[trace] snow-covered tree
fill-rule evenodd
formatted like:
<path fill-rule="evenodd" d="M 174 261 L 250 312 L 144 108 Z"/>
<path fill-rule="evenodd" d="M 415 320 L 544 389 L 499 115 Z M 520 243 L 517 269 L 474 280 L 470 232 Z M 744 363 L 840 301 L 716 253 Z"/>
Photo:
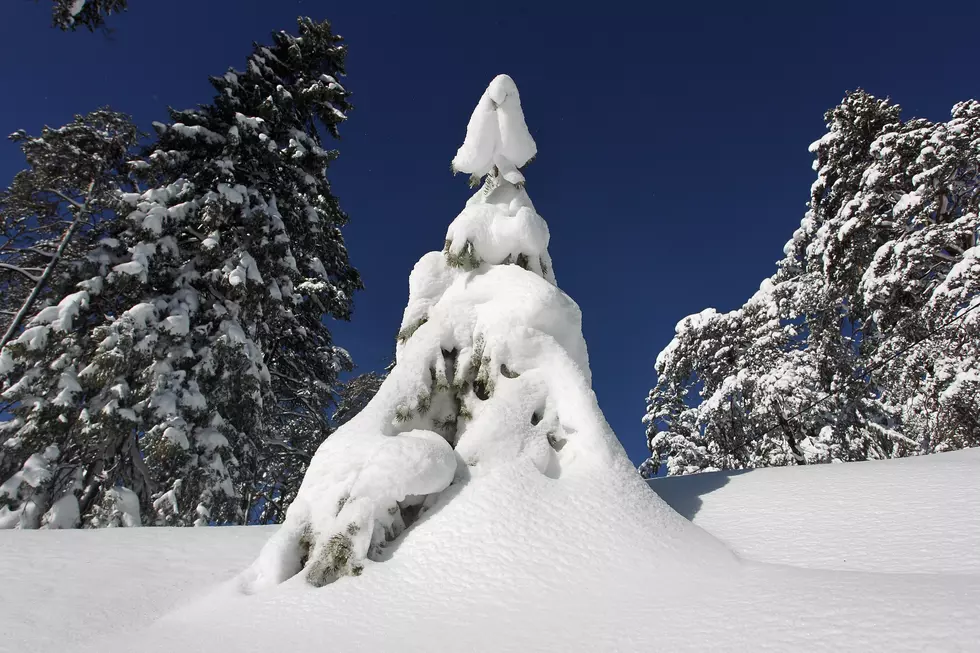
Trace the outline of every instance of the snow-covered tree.
<path fill-rule="evenodd" d="M 188 111 L 173 111 L 170 124 L 155 124 L 159 140 L 134 168 L 146 191 L 122 195 L 130 210 L 88 256 L 98 270 L 53 308 L 39 313 L 15 344 L 2 352 L 7 394 L 20 402 L 15 438 L 34 432 L 49 438 L 52 419 L 65 425 L 63 438 L 95 449 L 72 492 L 83 495 L 81 517 L 88 518 L 90 504 L 116 503 L 119 485 L 136 492 L 148 521 L 165 524 L 240 523 L 247 519 L 269 450 L 290 450 L 293 433 L 326 432 L 326 416 L 338 372 L 352 366 L 346 352 L 334 346 L 322 317 L 348 318 L 359 277 L 350 265 L 339 228 L 347 221 L 324 176 L 335 153 L 322 148 L 317 126 L 322 124 L 334 137 L 348 107 L 347 92 L 340 84 L 346 49 L 327 23 L 300 19 L 298 37 L 277 33 L 271 46 L 256 46 L 245 71 L 231 71 L 211 81 L 218 92 L 212 104 Z M 106 316 L 93 330 L 82 327 L 95 316 Z"/>
<path fill-rule="evenodd" d="M 23 150 L 28 168 L 17 174 L 9 188 L 0 193 L 0 221 L 3 231 L 0 247 L 0 323 L 2 329 L 1 350 L 20 330 L 24 322 L 50 294 L 59 294 L 76 274 L 70 263 L 81 258 L 101 233 L 119 205 L 119 191 L 129 189 L 127 162 L 139 136 L 128 116 L 105 108 L 83 116 L 76 116 L 72 122 L 58 129 L 45 127 L 37 138 L 20 130 L 9 137 Z"/>
<path fill-rule="evenodd" d="M 924 120 L 901 121 L 899 106 L 857 90 L 826 114 L 828 133 L 811 146 L 818 176 L 812 188 L 809 208 L 775 273 L 745 306 L 724 316 L 710 310 L 679 322 L 676 337 L 657 359 L 658 382 L 648 398 L 648 442 L 652 455 L 641 471 L 650 476 L 666 458 L 670 475 L 715 469 L 894 457 L 964 446 L 978 437 L 977 424 L 968 417 L 977 405 L 975 378 L 978 357 L 967 312 L 980 293 L 971 258 L 977 231 L 975 195 L 977 162 L 975 102 L 956 105 L 951 123 L 936 125 Z M 944 303 L 947 278 L 953 283 L 952 302 Z"/>
<path fill-rule="evenodd" d="M 454 170 L 484 178 L 483 183 L 448 229 L 443 251 L 429 252 L 418 261 L 409 278 L 409 301 L 404 312 L 395 365 L 368 406 L 327 439 L 316 453 L 283 525 L 241 580 L 248 590 L 259 590 L 305 570 L 307 581 L 319 586 L 345 575 L 357 575 L 381 555 L 383 547 L 438 501 L 451 504 L 459 497 L 447 487 L 482 484 L 491 501 L 493 483 L 503 483 L 535 496 L 551 487 L 560 494 L 565 475 L 606 488 L 620 487 L 618 482 L 640 482 L 595 402 L 578 306 L 557 287 L 548 251 L 549 229 L 527 196 L 522 169 L 537 151 L 525 123 L 518 91 L 510 77 L 501 74 L 491 82 L 472 115 L 464 142 L 453 161 Z"/>
<path fill-rule="evenodd" d="M 53 0 L 52 21 L 55 27 L 67 31 L 74 31 L 80 27 L 93 31 L 97 29 L 105 27 L 106 18 L 114 13 L 120 13 L 126 10 L 128 5 L 128 0 Z"/>
<path fill-rule="evenodd" d="M 43 347 L 48 336 L 25 322 L 34 315 L 34 322 L 56 314 L 57 329 L 72 331 L 73 315 L 53 305 L 67 296 L 65 307 L 73 304 L 74 282 L 93 273 L 93 263 L 84 256 L 111 223 L 121 206 L 119 193 L 130 188 L 126 164 L 139 135 L 128 116 L 105 109 L 81 116 L 59 129 L 45 128 L 37 138 L 20 131 L 10 137 L 22 148 L 29 167 L 16 175 L 10 187 L 0 195 L 0 217 L 3 223 L 4 241 L 0 248 L 0 305 L 3 309 L 3 353 L 0 357 L 0 373 L 7 377 L 14 356 L 31 358 L 30 347 Z M 41 520 L 57 501 L 63 515 L 76 498 L 68 489 L 78 485 L 77 470 L 84 465 L 86 445 L 71 440 L 58 411 L 40 406 L 25 385 L 5 385 L 2 397 L 6 419 L 0 428 L 0 521 L 8 526 L 64 525 L 78 520 Z M 61 375 L 65 367 L 60 360 L 47 373 L 60 394 L 72 384 L 71 375 Z M 28 367 L 25 375 L 36 379 L 46 372 Z M 59 394 L 56 402 L 68 401 L 68 395 Z"/>
<path fill-rule="evenodd" d="M 877 251 L 858 283 L 857 294 L 876 326 L 868 364 L 883 392 L 883 399 L 899 416 L 911 449 L 925 453 L 980 445 L 980 306 L 980 102 L 968 101 L 954 106 L 951 121 L 935 125 L 915 120 L 916 128 L 896 130 L 873 145 L 879 161 L 868 170 L 859 200 L 866 211 L 858 220 L 875 223 L 888 239 Z"/>

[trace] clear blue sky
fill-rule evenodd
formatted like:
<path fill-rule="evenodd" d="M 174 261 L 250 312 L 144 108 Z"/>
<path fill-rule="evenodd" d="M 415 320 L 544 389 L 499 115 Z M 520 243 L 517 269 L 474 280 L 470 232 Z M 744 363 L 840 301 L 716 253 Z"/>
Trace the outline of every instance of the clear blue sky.
<path fill-rule="evenodd" d="M 294 28 L 297 14 L 329 19 L 350 44 L 347 85 L 356 108 L 342 129 L 341 154 L 329 177 L 352 221 L 345 233 L 351 253 L 366 282 L 351 324 L 333 326 L 336 340 L 351 351 L 363 371 L 386 364 L 406 300 L 408 271 L 423 253 L 440 248 L 447 227 L 469 194 L 464 177 L 451 177 L 449 163 L 463 137 L 469 113 L 488 82 L 498 73 L 509 73 L 519 85 L 527 120 L 540 151 L 527 173 L 529 193 L 552 230 L 551 252 L 560 286 L 581 305 L 599 403 L 635 463 L 646 457 L 642 419 L 645 395 L 654 381 L 652 363 L 680 318 L 709 306 L 728 311 L 740 305 L 769 273 L 802 216 L 813 176 L 807 146 L 823 133 L 822 114 L 855 86 L 899 101 L 909 115 L 943 120 L 955 101 L 978 97 L 978 3 L 909 2 L 787 3 L 687 3 L 675 9 L 664 3 L 557 3 L 377 3 L 298 0 L 131 0 L 131 12 L 111 19 L 115 34 L 61 33 L 49 27 L 49 0 L 4 0 L 0 23 L 0 133 L 64 124 L 71 116 L 107 104 L 134 115 L 141 125 L 164 118 L 167 104 L 182 109 L 211 99 L 207 76 L 242 66 L 253 40 L 266 41 L 271 30 Z M 4 186 L 23 163 L 14 145 L 0 142 L 0 181 Z"/>

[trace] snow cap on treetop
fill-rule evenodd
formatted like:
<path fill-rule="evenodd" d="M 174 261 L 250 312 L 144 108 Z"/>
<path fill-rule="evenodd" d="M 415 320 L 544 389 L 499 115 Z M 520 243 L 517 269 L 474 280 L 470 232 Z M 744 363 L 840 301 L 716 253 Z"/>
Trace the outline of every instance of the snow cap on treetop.
<path fill-rule="evenodd" d="M 453 170 L 481 177 L 488 174 L 495 166 L 502 176 L 513 184 L 525 181 L 518 169 L 527 164 L 537 152 L 536 145 L 528 130 L 521 106 L 519 93 L 515 83 L 507 74 L 495 77 L 484 92 L 469 121 L 464 142 L 452 162 Z"/>

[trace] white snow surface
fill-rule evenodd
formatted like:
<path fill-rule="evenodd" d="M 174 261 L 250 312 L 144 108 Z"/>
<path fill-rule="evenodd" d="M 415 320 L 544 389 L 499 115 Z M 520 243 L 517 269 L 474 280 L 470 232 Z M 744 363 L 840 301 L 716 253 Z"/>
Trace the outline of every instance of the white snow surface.
<path fill-rule="evenodd" d="M 677 511 L 720 539 L 745 558 L 772 563 L 811 568 L 887 573 L 980 574 L 980 449 L 969 449 L 924 457 L 830 465 L 760 469 L 749 472 L 716 472 L 652 480 L 651 487 Z"/>
<path fill-rule="evenodd" d="M 0 530 L 0 652 L 37 651 L 78 651 L 87 640 L 109 638 L 139 629 L 224 580 L 242 566 L 247 565 L 274 529 L 263 527 L 208 529 L 113 528 L 92 530 Z"/>
<path fill-rule="evenodd" d="M 315 590 L 297 577 L 269 592 L 243 597 L 231 581 L 263 545 L 274 528 L 106 529 L 95 531 L 0 531 L 0 651 L 291 651 L 295 653 L 338 651 L 630 651 L 651 649 L 690 651 L 974 651 L 980 634 L 980 537 L 976 529 L 976 479 L 980 474 L 980 449 L 904 460 L 774 469 L 658 479 L 652 485 L 686 513 L 697 507 L 694 519 L 747 556 L 728 555 L 708 534 L 675 515 L 653 493 L 599 469 L 576 478 L 575 483 L 533 482 L 518 470 L 498 470 L 490 483 L 468 483 L 405 533 L 388 560 L 372 564 L 362 575 Z M 826 548 L 846 553 L 848 571 L 805 569 L 838 565 Z M 789 519 L 790 506 L 807 518 Z"/>

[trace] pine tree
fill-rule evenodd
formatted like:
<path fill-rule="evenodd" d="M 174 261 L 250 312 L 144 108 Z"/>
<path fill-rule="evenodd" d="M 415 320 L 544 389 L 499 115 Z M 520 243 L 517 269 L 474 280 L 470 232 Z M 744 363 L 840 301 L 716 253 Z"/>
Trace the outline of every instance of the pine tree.
<path fill-rule="evenodd" d="M 76 116 L 72 122 L 58 129 L 45 127 L 37 138 L 19 131 L 9 137 L 22 148 L 29 167 L 16 175 L 10 187 L 0 195 L 0 217 L 3 227 L 3 241 L 0 245 L 0 300 L 3 306 L 0 322 L 2 329 L 1 349 L 19 332 L 25 319 L 33 314 L 33 309 L 51 293 L 53 287 L 63 288 L 74 273 L 63 262 L 77 261 L 104 229 L 118 205 L 118 189 L 128 187 L 126 162 L 137 139 L 137 131 L 128 117 L 105 108 L 83 116 Z"/>
<path fill-rule="evenodd" d="M 910 450 L 927 453 L 980 445 L 980 336 L 977 310 L 980 306 L 980 217 L 980 103 L 969 101 L 955 105 L 950 122 L 937 124 L 914 120 L 915 128 L 898 129 L 875 145 L 880 159 L 868 173 L 861 204 L 876 208 L 869 217 L 887 237 L 887 242 L 878 249 L 859 282 L 858 295 L 876 324 L 874 347 L 868 357 L 885 400 L 900 419 Z"/>
<path fill-rule="evenodd" d="M 53 0 L 52 22 L 55 27 L 65 31 L 74 31 L 80 27 L 86 28 L 90 31 L 105 27 L 106 18 L 114 13 L 121 13 L 128 8 L 128 0 Z"/>
<path fill-rule="evenodd" d="M 83 434 L 108 443 L 128 442 L 131 465 L 143 473 L 138 483 L 121 483 L 137 493 L 147 522 L 176 525 L 245 522 L 271 448 L 291 447 L 282 434 L 326 433 L 326 415 L 337 373 L 351 366 L 347 353 L 334 346 L 322 317 L 348 318 L 360 279 L 350 264 L 339 228 L 347 221 L 325 178 L 324 171 L 337 154 L 322 149 L 317 124 L 335 136 L 349 106 L 346 91 L 338 82 L 347 49 L 327 24 L 300 19 L 298 38 L 278 32 L 269 47 L 256 45 L 244 72 L 232 71 L 211 81 L 218 92 L 213 103 L 190 111 L 172 111 L 170 124 L 155 123 L 158 138 L 145 159 L 132 166 L 146 191 L 121 196 L 130 208 L 111 238 L 104 239 L 89 257 L 101 264 L 99 273 L 81 284 L 69 308 L 84 321 L 94 314 L 109 318 L 90 332 L 85 348 L 67 349 L 68 339 L 11 352 L 9 385 L 18 396 L 32 393 L 53 404 L 53 390 L 38 391 L 42 380 L 49 388 L 56 382 L 32 372 L 59 360 L 70 364 L 70 401 L 63 410 L 73 438 Z M 114 486 L 100 480 L 96 491 L 103 505 Z M 47 314 L 34 320 L 46 327 Z M 29 418 L 22 428 L 38 428 Z"/>

